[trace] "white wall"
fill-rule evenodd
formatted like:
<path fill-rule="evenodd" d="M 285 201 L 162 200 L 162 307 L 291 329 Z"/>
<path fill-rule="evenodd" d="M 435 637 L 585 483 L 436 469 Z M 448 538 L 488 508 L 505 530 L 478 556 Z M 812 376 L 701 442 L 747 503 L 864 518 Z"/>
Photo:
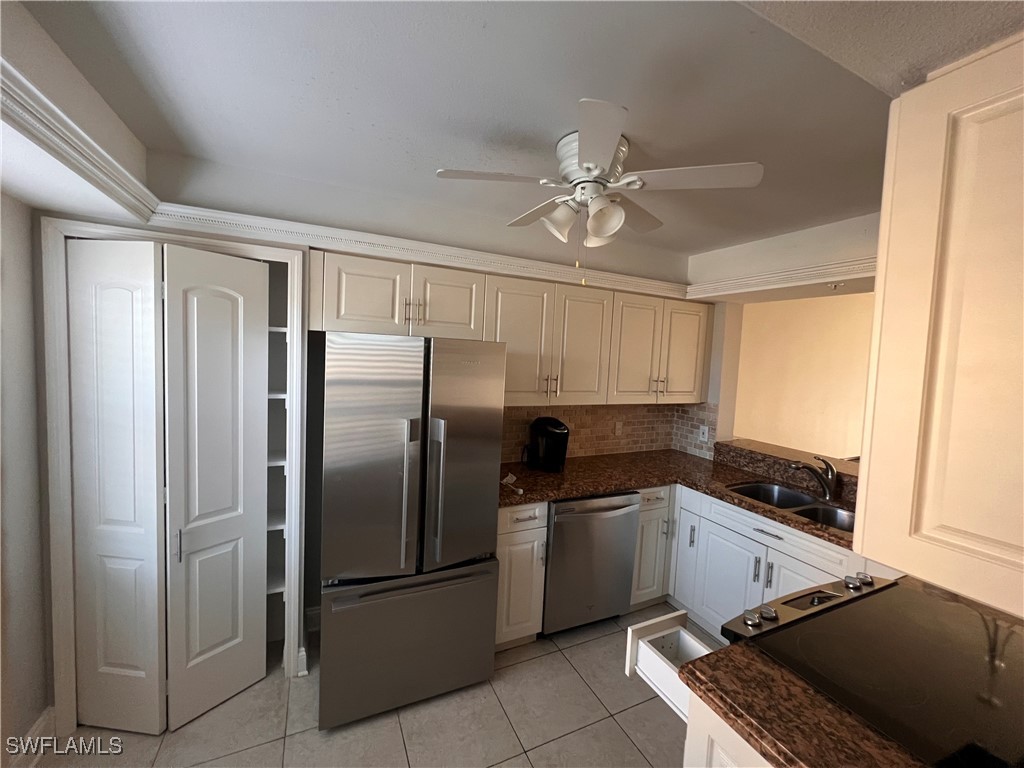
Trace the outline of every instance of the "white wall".
<path fill-rule="evenodd" d="M 2 551 L 0 555 L 0 600 L 2 604 L 2 712 L 2 737 L 24 735 L 48 704 L 48 649 L 45 586 L 40 470 L 38 456 L 36 359 L 31 222 L 30 208 L 18 200 L 5 195 L 0 196 L 0 494 Z"/>
<path fill-rule="evenodd" d="M 749 304 L 743 307 L 733 433 L 736 438 L 749 438 L 839 458 L 860 455 L 874 294 L 851 295 Z"/>

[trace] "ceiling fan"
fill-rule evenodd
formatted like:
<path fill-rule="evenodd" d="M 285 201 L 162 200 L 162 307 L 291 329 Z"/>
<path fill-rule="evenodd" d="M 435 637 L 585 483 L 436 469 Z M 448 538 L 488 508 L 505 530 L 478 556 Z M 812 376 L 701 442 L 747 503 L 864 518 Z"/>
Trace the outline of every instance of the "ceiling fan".
<path fill-rule="evenodd" d="M 606 101 L 582 98 L 579 102 L 579 130 L 568 134 L 557 143 L 555 152 L 559 165 L 559 178 L 530 177 L 509 173 L 440 169 L 436 172 L 438 178 L 532 183 L 547 187 L 572 191 L 552 198 L 508 223 L 512 227 L 525 226 L 540 220 L 549 231 L 563 242 L 568 242 L 568 236 L 580 212 L 587 210 L 587 234 L 584 244 L 590 248 L 610 243 L 624 224 L 640 234 L 662 227 L 662 222 L 619 191 L 703 189 L 754 187 L 760 183 L 764 169 L 760 163 L 752 162 L 626 172 L 623 168 L 630 142 L 621 134 L 628 114 L 626 108 Z"/>

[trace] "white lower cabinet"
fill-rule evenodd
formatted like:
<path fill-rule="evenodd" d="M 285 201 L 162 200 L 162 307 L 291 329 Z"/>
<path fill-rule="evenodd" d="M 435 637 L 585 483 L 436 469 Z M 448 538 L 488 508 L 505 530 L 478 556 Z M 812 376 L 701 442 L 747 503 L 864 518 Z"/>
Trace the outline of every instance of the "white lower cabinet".
<path fill-rule="evenodd" d="M 700 617 L 702 624 L 716 635 L 720 633 L 721 625 L 762 602 L 763 588 L 762 576 L 768 552 L 768 547 L 709 520 L 702 520 L 699 534 L 695 596 L 691 610 Z"/>
<path fill-rule="evenodd" d="M 791 593 L 832 581 L 835 577 L 828 573 L 782 553 L 769 549 L 764 579 L 763 603 Z"/>
<path fill-rule="evenodd" d="M 639 517 L 635 561 L 630 603 L 634 605 L 666 595 L 666 563 L 670 522 L 670 507 L 664 507 L 640 510 Z"/>
<path fill-rule="evenodd" d="M 496 554 L 499 564 L 498 598 L 495 643 L 501 644 L 537 634 L 542 629 L 547 531 L 546 522 L 547 504 L 539 505 L 526 505 L 499 510 L 499 530 L 515 529 L 498 535 Z"/>
<path fill-rule="evenodd" d="M 626 658 L 625 672 L 627 676 L 636 675 L 642 679 L 685 721 L 688 717 L 692 693 L 677 673 L 681 666 L 713 651 L 694 636 L 686 629 L 688 616 L 686 610 L 674 613 L 631 626 L 627 631 Z"/>
<path fill-rule="evenodd" d="M 743 766 L 745 768 L 753 768 L 768 765 L 767 761 L 742 737 L 698 697 L 691 698 L 683 761 L 684 768 L 711 768 Z"/>

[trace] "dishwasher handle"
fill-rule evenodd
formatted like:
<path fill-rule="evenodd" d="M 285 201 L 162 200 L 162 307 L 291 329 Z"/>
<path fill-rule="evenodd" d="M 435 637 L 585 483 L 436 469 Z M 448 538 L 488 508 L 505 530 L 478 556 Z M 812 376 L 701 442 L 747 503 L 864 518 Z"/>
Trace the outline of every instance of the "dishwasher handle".
<path fill-rule="evenodd" d="M 638 503 L 624 507 L 590 512 L 581 512 L 557 514 L 554 517 L 554 523 L 562 522 L 587 521 L 598 519 L 604 519 L 617 517 L 639 511 L 640 506 Z"/>

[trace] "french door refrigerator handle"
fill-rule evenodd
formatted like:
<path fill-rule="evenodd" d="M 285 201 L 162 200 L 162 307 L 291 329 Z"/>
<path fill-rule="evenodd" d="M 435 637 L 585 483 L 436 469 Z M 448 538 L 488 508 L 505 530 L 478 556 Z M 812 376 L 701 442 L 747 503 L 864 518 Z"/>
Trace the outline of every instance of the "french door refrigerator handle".
<path fill-rule="evenodd" d="M 446 436 L 447 420 L 438 418 L 431 418 L 432 437 L 438 441 L 440 448 L 435 492 L 433 496 L 435 503 L 436 524 L 435 539 L 435 560 L 441 563 L 442 557 L 444 507 L 444 493 L 446 462 Z"/>
<path fill-rule="evenodd" d="M 408 520 L 409 470 L 410 449 L 412 426 L 412 419 L 405 419 L 404 425 L 403 469 L 402 514 L 399 568 L 404 571 L 406 565 L 407 535 Z"/>

